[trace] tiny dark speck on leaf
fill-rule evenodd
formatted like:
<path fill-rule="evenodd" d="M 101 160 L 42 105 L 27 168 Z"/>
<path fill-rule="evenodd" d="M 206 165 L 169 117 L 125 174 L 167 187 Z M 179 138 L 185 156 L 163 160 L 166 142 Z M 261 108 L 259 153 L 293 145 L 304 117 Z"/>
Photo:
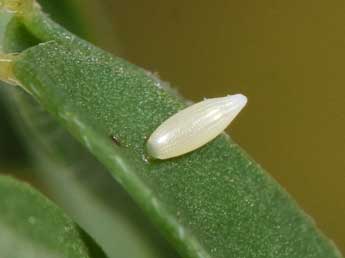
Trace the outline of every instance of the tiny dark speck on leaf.
<path fill-rule="evenodd" d="M 119 146 L 121 146 L 122 145 L 120 141 L 117 136 L 113 135 L 109 136 L 111 137 L 112 142 Z"/>

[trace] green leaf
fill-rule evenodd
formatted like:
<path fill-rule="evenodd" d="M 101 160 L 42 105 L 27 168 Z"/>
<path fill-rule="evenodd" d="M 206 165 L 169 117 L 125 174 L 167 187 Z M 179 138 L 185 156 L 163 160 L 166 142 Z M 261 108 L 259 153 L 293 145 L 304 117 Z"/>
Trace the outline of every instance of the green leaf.
<path fill-rule="evenodd" d="M 50 14 L 52 19 L 58 22 L 66 28 L 72 32 L 80 36 L 88 37 L 88 33 L 86 31 L 85 23 L 78 5 L 75 0 L 38 0 L 39 4 Z M 84 1 L 84 3 L 88 1 Z"/>
<path fill-rule="evenodd" d="M 179 257 L 147 221 L 140 210 L 129 197 L 111 177 L 100 163 L 94 158 L 75 140 L 45 112 L 41 108 L 31 97 L 20 89 L 8 88 L 7 100 L 11 103 L 13 116 L 18 118 L 17 127 L 21 129 L 24 140 L 28 143 L 33 157 L 37 160 L 39 169 L 36 180 L 46 188 L 54 201 L 60 206 L 87 232 L 97 241 L 110 258 L 124 257 L 157 258 Z"/>
<path fill-rule="evenodd" d="M 13 70 L 15 76 L 25 90 L 29 92 L 102 162 L 116 179 L 128 192 L 179 251 L 183 257 L 244 257 L 249 258 L 266 257 L 299 257 L 307 258 L 342 257 L 332 243 L 319 232 L 310 218 L 304 214 L 286 192 L 236 144 L 225 133 L 204 147 L 184 156 L 165 161 L 145 160 L 145 147 L 146 139 L 158 125 L 168 117 L 187 105 L 166 90 L 166 84 L 145 71 L 117 57 L 113 57 L 69 33 L 36 10 L 20 17 L 20 21 L 32 35 L 43 43 L 26 50 L 16 57 Z M 14 39 L 8 31 L 6 37 L 7 43 Z M 112 141 L 112 137 L 117 138 L 117 144 Z"/>
<path fill-rule="evenodd" d="M 16 136 L 15 131 L 11 123 L 11 119 L 8 111 L 8 107 L 4 104 L 5 100 L 2 98 L 3 93 L 3 89 L 1 87 L 0 92 L 0 118 L 2 122 L 0 128 L 0 157 L 1 167 L 5 167 L 12 166 L 15 164 L 22 163 L 20 162 L 25 161 L 26 157 L 23 146 L 19 140 Z M 0 31 L 6 30 L 7 25 L 11 17 L 5 14 L 0 12 Z M 2 33 L 0 36 L 0 42 L 2 42 L 4 34 Z M 2 51 L 2 44 L 0 44 L 0 54 Z"/>
<path fill-rule="evenodd" d="M 9 114 L 8 109 L 2 102 L 2 89 L 0 89 L 0 118 L 2 122 L 0 128 L 0 167 L 3 168 L 17 166 L 23 163 L 27 162 L 27 156 L 24 150 L 25 149 L 15 133 L 15 129 L 13 127 L 11 123 L 10 125 L 11 118 Z"/>
<path fill-rule="evenodd" d="M 118 184 L 114 181 L 101 164 L 62 128 L 27 94 L 20 89 L 10 88 L 5 91 L 4 99 L 8 105 L 17 123 L 17 128 L 22 134 L 22 140 L 29 144 L 31 156 L 36 163 L 37 174 L 35 180 L 42 184 L 44 189 L 49 193 L 51 198 L 60 206 L 87 232 L 97 241 L 110 258 L 129 257 L 154 258 L 163 257 L 179 257 L 176 253 L 145 218 L 140 210 Z M 8 43 L 13 51 L 18 52 L 31 45 L 35 40 L 20 23 L 17 19 L 13 19 L 8 26 L 11 39 Z M 62 191 L 61 185 L 65 186 Z"/>
<path fill-rule="evenodd" d="M 89 258 L 93 257 L 98 258 L 105 257 L 98 247 L 93 243 L 91 239 L 84 234 L 74 222 L 70 219 L 57 207 L 50 201 L 38 192 L 25 183 L 21 183 L 9 177 L 4 176 L 0 176 L 0 256 L 6 258 L 73 258 Z"/>

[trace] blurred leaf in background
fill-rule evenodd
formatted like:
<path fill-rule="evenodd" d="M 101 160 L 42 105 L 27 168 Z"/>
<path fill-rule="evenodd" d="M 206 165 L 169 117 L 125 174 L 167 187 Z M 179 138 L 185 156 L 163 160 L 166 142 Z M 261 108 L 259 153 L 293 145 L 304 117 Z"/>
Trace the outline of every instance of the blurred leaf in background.
<path fill-rule="evenodd" d="M 24 169 L 28 165 L 27 161 L 28 157 L 24 149 L 23 143 L 19 140 L 15 132 L 16 131 L 13 127 L 13 122 L 8 113 L 7 107 L 3 103 L 2 97 L 3 93 L 2 94 L 3 89 L 0 89 L 0 118 L 1 122 L 0 131 L 0 169 L 6 170 L 12 167 L 19 166 Z"/>
<path fill-rule="evenodd" d="M 0 175 L 0 256 L 4 258 L 17 258 L 15 257 L 35 258 L 107 258 L 104 254 L 89 236 L 88 236 L 57 207 L 42 195 L 28 185 L 17 181 L 9 177 Z"/>

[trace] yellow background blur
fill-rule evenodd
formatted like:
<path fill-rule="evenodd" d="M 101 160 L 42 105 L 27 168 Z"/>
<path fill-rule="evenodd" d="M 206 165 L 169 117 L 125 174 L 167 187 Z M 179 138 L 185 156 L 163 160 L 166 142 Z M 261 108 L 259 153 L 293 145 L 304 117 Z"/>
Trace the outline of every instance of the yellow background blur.
<path fill-rule="evenodd" d="M 185 96 L 195 101 L 199 101 L 204 97 L 213 97 L 240 92 L 249 96 L 249 104 L 229 130 L 231 136 L 280 182 L 297 200 L 302 207 L 315 218 L 318 225 L 345 252 L 345 85 L 345 0 L 319 1 L 275 1 L 271 0 L 251 1 L 246 0 L 238 1 L 220 0 L 216 1 L 192 0 L 188 1 L 178 0 L 170 1 L 148 0 L 103 0 L 103 5 L 97 7 L 102 14 L 107 13 L 114 23 L 108 25 L 102 17 L 93 22 L 98 23 L 95 27 L 99 36 L 94 42 L 107 49 L 119 53 L 132 62 L 158 73 L 163 80 L 167 80 Z M 116 39 L 117 45 L 107 44 L 104 38 Z M 95 12 L 95 8 L 84 12 Z"/>

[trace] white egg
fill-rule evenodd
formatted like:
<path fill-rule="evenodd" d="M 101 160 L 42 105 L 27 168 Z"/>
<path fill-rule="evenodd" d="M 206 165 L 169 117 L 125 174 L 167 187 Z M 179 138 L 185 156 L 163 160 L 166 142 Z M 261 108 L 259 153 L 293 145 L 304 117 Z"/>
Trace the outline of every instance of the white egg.
<path fill-rule="evenodd" d="M 158 127 L 149 138 L 147 144 L 147 151 L 150 156 L 157 159 L 167 159 L 182 155 L 192 151 L 204 145 L 212 140 L 220 134 L 227 127 L 243 108 L 247 102 L 247 98 L 241 94 L 237 94 L 224 97 L 208 99 L 205 100 L 188 107 L 169 118 Z"/>

